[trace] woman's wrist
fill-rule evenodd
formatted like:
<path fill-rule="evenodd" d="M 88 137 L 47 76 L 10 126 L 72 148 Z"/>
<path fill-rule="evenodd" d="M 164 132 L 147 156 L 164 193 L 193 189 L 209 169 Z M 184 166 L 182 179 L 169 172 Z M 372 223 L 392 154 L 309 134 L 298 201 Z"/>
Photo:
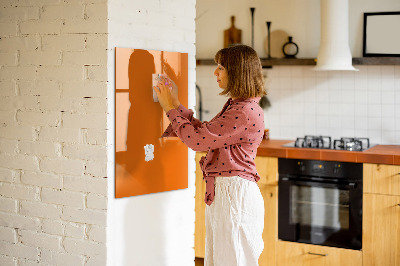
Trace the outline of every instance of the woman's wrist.
<path fill-rule="evenodd" d="M 170 106 L 166 106 L 164 109 L 165 113 L 166 113 L 173 109 L 177 109 L 172 105 L 168 105 Z"/>
<path fill-rule="evenodd" d="M 174 102 L 173 104 L 175 108 L 175 109 L 179 107 L 180 106 L 180 102 L 178 101 Z"/>

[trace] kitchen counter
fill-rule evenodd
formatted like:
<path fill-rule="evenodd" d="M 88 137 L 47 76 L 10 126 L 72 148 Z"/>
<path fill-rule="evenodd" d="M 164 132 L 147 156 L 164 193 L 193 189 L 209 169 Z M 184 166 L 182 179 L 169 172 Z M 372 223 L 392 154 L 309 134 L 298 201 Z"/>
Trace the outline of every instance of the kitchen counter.
<path fill-rule="evenodd" d="M 258 185 L 263 196 L 265 212 L 270 214 L 265 216 L 263 238 L 265 247 L 260 257 L 260 265 L 301 265 L 312 260 L 308 265 L 336 265 L 340 262 L 349 262 L 348 265 L 392 265 L 398 256 L 398 251 L 393 243 L 400 243 L 399 237 L 392 232 L 400 232 L 399 216 L 395 215 L 400 201 L 400 181 L 398 177 L 400 170 L 400 145 L 377 145 L 363 152 L 319 149 L 286 147 L 281 146 L 295 140 L 263 140 L 257 151 L 256 165 L 259 173 L 262 178 Z M 310 159 L 317 160 L 366 163 L 362 167 L 363 171 L 362 210 L 363 217 L 362 224 L 362 251 L 292 242 L 288 241 L 278 240 L 278 207 L 279 195 L 278 191 L 279 163 L 276 158 Z M 203 175 L 200 168 L 196 166 L 196 218 L 195 241 L 195 252 L 197 257 L 204 257 L 205 230 L 204 217 L 205 206 L 204 202 L 205 184 L 202 179 Z M 196 154 L 197 166 L 204 152 L 200 152 Z M 325 256 L 312 257 L 308 254 L 330 254 Z M 381 235 L 390 236 L 382 239 Z M 282 192 L 283 198 L 288 197 Z M 360 206 L 358 202 L 355 206 Z"/>
<path fill-rule="evenodd" d="M 295 141 L 293 140 L 263 140 L 257 151 L 257 156 L 262 156 L 284 158 L 318 160 L 335 161 L 346 162 L 369 163 L 395 165 L 400 165 L 400 145 L 377 145 L 367 150 L 361 152 L 356 151 L 331 150 L 307 148 L 302 148 L 282 147 L 282 145 Z"/>

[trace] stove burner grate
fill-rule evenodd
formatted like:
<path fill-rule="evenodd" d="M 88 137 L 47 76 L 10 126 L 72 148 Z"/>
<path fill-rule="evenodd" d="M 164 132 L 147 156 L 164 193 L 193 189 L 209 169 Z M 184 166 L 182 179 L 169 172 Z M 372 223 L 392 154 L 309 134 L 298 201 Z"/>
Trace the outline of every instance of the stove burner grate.
<path fill-rule="evenodd" d="M 370 143 L 368 138 L 342 138 L 339 140 L 334 140 L 334 144 L 332 148 L 341 150 L 358 151 L 362 151 L 369 148 L 370 147 Z"/>
<path fill-rule="evenodd" d="M 325 136 L 317 136 L 307 135 L 303 138 L 297 138 L 295 143 L 294 145 L 295 147 L 312 148 L 317 148 L 330 149 L 331 147 L 331 137 Z"/>
<path fill-rule="evenodd" d="M 363 151 L 371 147 L 370 142 L 368 138 L 358 138 L 356 137 L 352 138 L 348 137 L 344 137 L 337 139 L 332 142 L 330 136 L 312 135 L 306 135 L 303 137 L 298 137 L 294 143 L 293 142 L 285 145 L 283 145 L 289 147 L 306 148 L 329 149 L 339 150 L 354 151 Z"/>

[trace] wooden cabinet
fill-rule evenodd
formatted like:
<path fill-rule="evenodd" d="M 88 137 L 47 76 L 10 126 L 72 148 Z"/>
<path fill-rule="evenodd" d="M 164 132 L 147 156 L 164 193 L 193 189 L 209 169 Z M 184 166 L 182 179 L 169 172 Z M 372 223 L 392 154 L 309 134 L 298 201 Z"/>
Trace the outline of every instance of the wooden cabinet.
<path fill-rule="evenodd" d="M 277 185 L 278 183 L 278 158 L 268 157 L 258 156 L 255 158 L 255 162 L 257 170 L 257 171 L 261 177 L 259 181 L 258 182 L 259 185 Z"/>
<path fill-rule="evenodd" d="M 363 187 L 364 193 L 373 193 L 389 195 L 400 195 L 400 166 L 394 165 L 372 164 L 363 164 Z"/>
<path fill-rule="evenodd" d="M 387 265 L 394 266 L 400 266 L 400 166 L 376 164 L 364 164 L 364 176 L 363 215 L 363 266 Z"/>
<path fill-rule="evenodd" d="M 277 266 L 348 266 L 357 266 L 362 265 L 362 252 L 355 250 L 337 248 L 314 245 L 282 241 L 277 241 Z"/>
<path fill-rule="evenodd" d="M 264 249 L 259 259 L 259 266 L 267 266 L 276 265 L 276 254 L 277 232 L 277 216 L 278 190 L 278 186 L 259 185 L 264 201 L 265 214 L 264 217 L 264 228 L 263 233 Z"/>
<path fill-rule="evenodd" d="M 364 194 L 363 201 L 364 206 L 363 219 L 363 265 L 377 265 L 400 266 L 400 196 L 372 194 Z"/>
<path fill-rule="evenodd" d="M 278 158 L 258 156 L 255 159 L 257 171 L 261 177 L 258 183 L 261 192 L 264 200 L 264 207 L 265 211 L 264 220 L 264 228 L 263 233 L 264 249 L 259 259 L 259 266 L 265 266 L 276 265 L 276 252 L 277 232 L 278 194 Z"/>
<path fill-rule="evenodd" d="M 199 166 L 199 162 L 202 156 L 206 156 L 206 152 L 197 152 L 195 156 L 196 164 L 196 176 L 195 185 L 196 189 L 195 196 L 195 257 L 204 258 L 205 254 L 205 205 L 204 198 L 206 189 L 205 184 L 203 180 L 203 174 Z"/>
<path fill-rule="evenodd" d="M 278 241 L 277 233 L 278 223 L 278 159 L 269 157 L 257 156 L 255 160 L 257 170 L 261 177 L 258 184 L 264 199 L 265 213 L 265 219 L 263 235 L 264 249 L 259 259 L 259 266 L 298 266 L 328 265 L 339 266 L 400 266 L 400 166 L 376 164 L 364 164 L 363 171 L 363 246 L 362 251 L 314 245 L 283 241 Z M 195 243 L 195 257 L 205 258 L 205 205 L 204 201 L 205 185 L 202 172 L 199 166 L 199 159 L 207 154 L 199 151 L 196 155 L 196 194 L 195 202 L 196 206 Z"/>

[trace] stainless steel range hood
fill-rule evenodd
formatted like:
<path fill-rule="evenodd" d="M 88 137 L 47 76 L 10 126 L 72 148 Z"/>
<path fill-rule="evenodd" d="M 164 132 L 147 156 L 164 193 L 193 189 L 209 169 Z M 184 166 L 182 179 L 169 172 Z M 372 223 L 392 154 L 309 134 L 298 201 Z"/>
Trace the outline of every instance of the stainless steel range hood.
<path fill-rule="evenodd" d="M 342 70 L 359 71 L 352 66 L 352 57 L 349 46 L 348 30 L 349 26 L 348 27 L 349 15 L 348 0 L 321 0 L 321 31 L 320 46 L 317 60 L 317 64 L 314 70 L 319 71 Z"/>

